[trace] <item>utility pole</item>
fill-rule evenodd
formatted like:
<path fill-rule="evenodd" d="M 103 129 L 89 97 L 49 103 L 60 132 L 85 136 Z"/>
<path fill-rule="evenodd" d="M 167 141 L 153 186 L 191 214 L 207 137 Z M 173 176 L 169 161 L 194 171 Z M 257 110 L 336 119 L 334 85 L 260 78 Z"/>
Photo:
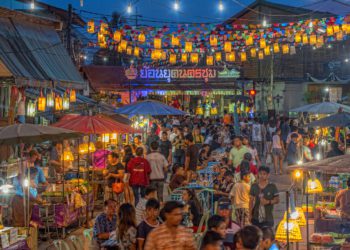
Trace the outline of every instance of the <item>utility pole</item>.
<path fill-rule="evenodd" d="M 272 51 L 271 56 L 270 73 L 270 82 L 268 98 L 268 110 L 273 110 L 273 93 L 274 77 L 274 54 Z"/>
<path fill-rule="evenodd" d="M 70 4 L 68 4 L 68 15 L 67 32 L 67 49 L 70 56 L 72 56 L 71 38 L 71 34 L 72 18 L 72 5 Z"/>

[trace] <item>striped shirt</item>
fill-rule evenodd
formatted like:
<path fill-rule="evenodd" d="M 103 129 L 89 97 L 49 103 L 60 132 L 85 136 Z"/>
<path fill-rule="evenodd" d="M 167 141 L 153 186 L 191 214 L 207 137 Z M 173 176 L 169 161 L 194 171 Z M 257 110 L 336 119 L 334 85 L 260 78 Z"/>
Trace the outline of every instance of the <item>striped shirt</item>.
<path fill-rule="evenodd" d="M 146 243 L 145 250 L 196 250 L 196 247 L 194 239 L 193 234 L 189 232 L 186 228 L 182 226 L 178 226 L 177 231 L 175 235 L 173 235 L 166 225 L 167 224 L 162 224 L 157 228 L 151 231 L 148 235 Z"/>
<path fill-rule="evenodd" d="M 136 225 L 138 225 L 143 221 L 145 213 L 146 207 L 147 199 L 143 198 L 141 198 L 137 204 L 135 209 L 136 211 Z"/>

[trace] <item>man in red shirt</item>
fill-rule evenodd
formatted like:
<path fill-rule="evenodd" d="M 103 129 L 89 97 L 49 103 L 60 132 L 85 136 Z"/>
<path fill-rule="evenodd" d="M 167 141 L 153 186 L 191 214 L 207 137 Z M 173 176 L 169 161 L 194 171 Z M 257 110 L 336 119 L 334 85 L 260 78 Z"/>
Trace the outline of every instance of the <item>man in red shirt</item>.
<path fill-rule="evenodd" d="M 130 178 L 129 183 L 133 190 L 135 198 L 135 204 L 137 204 L 141 196 L 139 195 L 144 196 L 145 187 L 149 185 L 150 179 L 151 168 L 149 162 L 145 159 L 143 157 L 144 153 L 144 149 L 142 147 L 138 147 L 136 150 L 136 157 L 130 160 L 127 167 L 128 173 L 130 173 Z"/>

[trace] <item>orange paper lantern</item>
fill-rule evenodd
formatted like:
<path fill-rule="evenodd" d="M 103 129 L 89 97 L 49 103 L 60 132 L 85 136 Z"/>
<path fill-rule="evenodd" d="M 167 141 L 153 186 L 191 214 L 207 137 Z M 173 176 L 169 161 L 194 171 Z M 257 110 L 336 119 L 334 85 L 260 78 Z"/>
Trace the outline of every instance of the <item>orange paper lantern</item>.
<path fill-rule="evenodd" d="M 176 59 L 176 54 L 170 54 L 169 59 L 170 64 L 176 64 L 177 60 Z"/>
<path fill-rule="evenodd" d="M 251 35 L 247 37 L 246 41 L 246 45 L 248 46 L 253 45 L 254 41 L 253 42 L 253 38 Z"/>
<path fill-rule="evenodd" d="M 113 37 L 114 41 L 119 42 L 121 41 L 122 37 L 122 33 L 119 31 L 115 31 Z"/>
<path fill-rule="evenodd" d="M 339 41 L 343 40 L 343 32 L 342 31 L 338 31 L 340 32 L 336 33 L 336 39 Z"/>
<path fill-rule="evenodd" d="M 266 46 L 264 50 L 264 52 L 266 56 L 271 54 L 270 46 Z"/>
<path fill-rule="evenodd" d="M 231 52 L 232 48 L 232 46 L 231 42 L 227 41 L 226 41 L 224 45 L 224 51 L 228 53 Z"/>
<path fill-rule="evenodd" d="M 304 44 L 308 44 L 308 35 L 307 34 L 303 34 L 302 39 L 302 43 Z"/>
<path fill-rule="evenodd" d="M 298 32 L 297 35 L 296 33 L 294 39 L 296 43 L 300 43 L 301 41 L 301 36 Z"/>
<path fill-rule="evenodd" d="M 280 52 L 280 48 L 278 43 L 274 43 L 273 47 L 274 53 L 279 53 Z"/>
<path fill-rule="evenodd" d="M 154 48 L 157 49 L 161 49 L 162 45 L 162 41 L 161 38 L 154 38 Z"/>
<path fill-rule="evenodd" d="M 231 53 L 226 53 L 226 61 L 230 62 L 234 62 L 235 60 L 235 53 L 233 52 L 229 52 Z"/>
<path fill-rule="evenodd" d="M 263 51 L 259 51 L 258 53 L 258 57 L 260 61 L 261 60 L 264 59 L 264 55 Z"/>
<path fill-rule="evenodd" d="M 139 57 L 140 53 L 140 48 L 139 47 L 135 47 L 134 50 L 134 56 Z"/>
<path fill-rule="evenodd" d="M 127 49 L 128 42 L 126 40 L 122 40 L 120 44 L 122 51 L 126 51 Z"/>
<path fill-rule="evenodd" d="M 197 64 L 199 60 L 199 58 L 198 53 L 191 53 L 191 62 Z"/>
<path fill-rule="evenodd" d="M 187 63 L 187 59 L 188 57 L 186 53 L 185 53 L 181 55 L 181 62 L 186 64 Z"/>
<path fill-rule="evenodd" d="M 210 35 L 210 45 L 213 46 L 217 46 L 218 42 L 218 40 L 216 36 L 217 35 Z"/>
<path fill-rule="evenodd" d="M 132 48 L 133 47 L 129 46 L 127 48 L 126 54 L 127 52 L 127 55 L 132 55 Z"/>
<path fill-rule="evenodd" d="M 215 55 L 215 59 L 218 63 L 219 62 L 222 60 L 222 53 L 220 52 L 216 52 Z"/>
<path fill-rule="evenodd" d="M 138 40 L 140 43 L 144 43 L 146 39 L 145 34 L 144 33 L 140 33 L 138 36 Z"/>
<path fill-rule="evenodd" d="M 39 97 L 37 102 L 38 104 L 38 111 L 45 111 L 46 107 L 46 99 L 43 95 L 42 97 L 42 92 L 40 96 L 41 97 Z"/>
<path fill-rule="evenodd" d="M 288 54 L 289 52 L 289 45 L 288 44 L 284 44 L 283 46 L 282 44 L 282 53 L 284 54 Z"/>
<path fill-rule="evenodd" d="M 188 53 L 192 52 L 192 42 L 186 42 L 185 45 L 185 52 L 189 52 Z"/>
<path fill-rule="evenodd" d="M 250 51 L 250 53 L 251 57 L 255 58 L 256 56 L 256 49 L 255 48 L 251 48 Z"/>
<path fill-rule="evenodd" d="M 73 88 L 71 91 L 70 89 L 70 99 L 69 97 L 70 101 L 71 102 L 73 103 L 76 102 L 76 92 Z"/>
<path fill-rule="evenodd" d="M 261 40 L 260 38 L 260 48 L 264 49 L 266 46 L 266 41 L 263 37 Z"/>
<path fill-rule="evenodd" d="M 58 96 L 56 96 L 55 99 L 55 110 L 59 111 L 63 109 L 63 101 L 62 97 Z"/>
<path fill-rule="evenodd" d="M 334 33 L 333 26 L 329 25 L 329 27 L 328 25 L 326 30 L 327 32 L 327 36 L 332 36 Z"/>
<path fill-rule="evenodd" d="M 95 32 L 95 25 L 94 20 L 90 20 L 89 22 L 88 20 L 87 31 L 87 32 L 91 34 Z"/>
<path fill-rule="evenodd" d="M 246 52 L 241 52 L 241 62 L 245 62 L 247 59 L 247 57 Z"/>
<path fill-rule="evenodd" d="M 179 43 L 179 38 L 173 35 L 171 41 L 172 46 L 179 46 L 180 42 Z"/>
<path fill-rule="evenodd" d="M 211 66 L 212 65 L 214 64 L 214 57 L 210 55 L 211 56 L 207 56 L 206 61 L 207 65 Z"/>
<path fill-rule="evenodd" d="M 314 33 L 313 35 L 310 35 L 310 45 L 315 45 L 317 42 L 317 37 Z"/>

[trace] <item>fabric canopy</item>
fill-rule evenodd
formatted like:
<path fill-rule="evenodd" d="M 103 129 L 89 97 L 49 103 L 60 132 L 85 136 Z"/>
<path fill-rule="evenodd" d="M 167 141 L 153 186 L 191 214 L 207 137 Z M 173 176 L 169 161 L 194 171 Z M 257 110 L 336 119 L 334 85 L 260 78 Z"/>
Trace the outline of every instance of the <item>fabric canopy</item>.
<path fill-rule="evenodd" d="M 41 25 L 36 23 L 26 22 L 22 19 L 18 19 L 14 16 L 10 18 L 4 17 L 0 17 L 0 60 L 16 80 L 16 84 L 21 85 L 27 85 L 37 87 L 52 87 L 53 84 L 62 86 L 67 88 L 84 89 L 86 85 L 76 68 L 61 41 L 57 33 L 53 27 L 46 25 Z"/>
<path fill-rule="evenodd" d="M 310 123 L 310 124 L 307 125 L 310 127 L 345 127 L 350 126 L 350 115 L 349 113 L 341 112 L 336 114 L 335 114 Z"/>
<path fill-rule="evenodd" d="M 15 124 L 4 127 L 0 127 L 0 146 L 5 144 L 10 145 L 22 143 L 38 143 L 46 141 L 58 141 L 66 139 L 76 138 L 81 136 L 82 134 L 69 130 L 65 129 L 48 126 L 37 125 L 31 124 Z"/>
<path fill-rule="evenodd" d="M 58 122 L 51 126 L 58 127 L 68 129 L 86 134 L 94 134 L 117 133 L 123 133 L 121 134 L 130 133 L 138 133 L 139 131 L 125 124 L 119 123 L 109 118 L 102 115 L 87 116 L 75 115 L 66 115 Z"/>
<path fill-rule="evenodd" d="M 186 113 L 182 111 L 172 107 L 160 102 L 151 100 L 145 100 L 147 101 L 143 101 L 130 104 L 120 108 L 116 110 L 116 113 L 121 114 L 130 115 L 128 116 L 143 115 L 157 116 L 162 115 L 186 115 Z"/>
<path fill-rule="evenodd" d="M 290 112 L 306 112 L 316 114 L 332 114 L 337 113 L 340 109 L 345 112 L 350 112 L 350 107 L 345 105 L 333 102 L 323 102 L 321 103 L 316 103 L 307 105 L 290 110 Z"/>

